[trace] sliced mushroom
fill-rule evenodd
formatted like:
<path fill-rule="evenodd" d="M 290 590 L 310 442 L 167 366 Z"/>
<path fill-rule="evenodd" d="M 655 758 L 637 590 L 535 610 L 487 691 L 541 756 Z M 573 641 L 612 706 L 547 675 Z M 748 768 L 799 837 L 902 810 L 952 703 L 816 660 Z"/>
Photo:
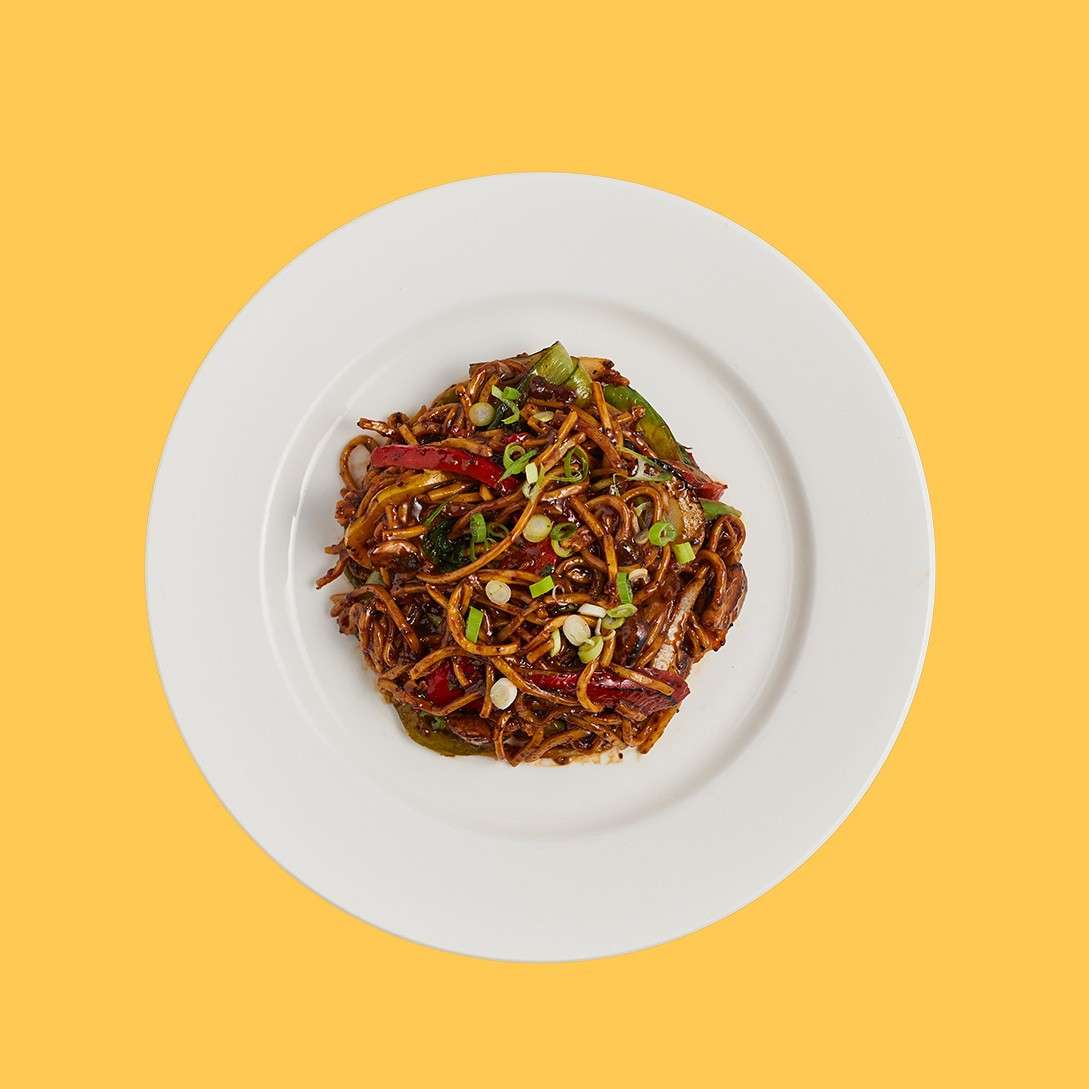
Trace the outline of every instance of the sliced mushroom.
<path fill-rule="evenodd" d="M 687 618 L 691 612 L 707 578 L 707 572 L 702 572 L 689 583 L 678 602 L 670 619 L 665 636 L 652 663 L 653 668 L 668 671 L 673 668 L 680 650 Z"/>
<path fill-rule="evenodd" d="M 733 564 L 726 567 L 724 578 L 719 580 L 711 600 L 700 616 L 701 622 L 704 628 L 718 638 L 720 646 L 729 629 L 736 620 L 743 605 L 747 590 L 747 577 L 741 564 Z"/>
<path fill-rule="evenodd" d="M 668 487 L 669 498 L 667 510 L 669 519 L 677 529 L 679 540 L 691 542 L 697 552 L 705 534 L 706 521 L 702 507 L 688 488 L 679 482 L 672 482 Z"/>
<path fill-rule="evenodd" d="M 408 540 L 388 540 L 374 547 L 369 553 L 370 565 L 375 568 L 387 568 L 403 572 L 415 571 L 423 565 L 423 556 L 418 546 Z"/>

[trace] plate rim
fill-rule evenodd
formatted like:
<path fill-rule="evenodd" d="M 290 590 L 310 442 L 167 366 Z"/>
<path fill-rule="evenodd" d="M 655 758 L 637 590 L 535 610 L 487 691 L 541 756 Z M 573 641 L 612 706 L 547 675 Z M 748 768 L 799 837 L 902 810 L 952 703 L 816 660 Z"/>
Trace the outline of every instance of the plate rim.
<path fill-rule="evenodd" d="M 302 249 L 253 292 L 217 336 L 189 380 L 173 414 L 159 454 L 154 481 L 149 498 L 145 545 L 145 611 L 156 669 L 170 710 L 190 756 L 220 803 L 259 847 L 297 880 L 342 911 L 384 931 L 436 949 L 497 960 L 554 962 L 590 960 L 650 948 L 706 928 L 759 898 L 810 859 L 840 827 L 872 785 L 900 735 L 921 681 L 933 625 L 937 576 L 933 509 L 921 453 L 902 405 L 881 363 L 838 304 L 802 267 L 753 232 L 711 208 L 673 192 L 610 176 L 556 171 L 527 171 L 466 177 L 411 192 L 368 209 Z M 177 425 L 184 407 L 216 347 L 266 289 L 300 258 L 342 231 L 380 211 L 412 203 L 422 197 L 495 179 L 588 179 L 634 189 L 699 209 L 705 215 L 723 220 L 797 271 L 818 295 L 859 347 L 882 384 L 884 396 L 896 412 L 900 437 L 906 439 L 925 516 L 927 559 L 927 582 L 925 616 L 910 680 L 895 723 L 878 758 L 840 815 L 822 832 L 809 850 L 737 905 L 714 915 L 696 927 L 689 926 L 620 948 L 575 957 L 535 956 L 508 956 L 440 944 L 363 917 L 306 879 L 262 842 L 220 793 L 186 732 L 167 681 L 152 605 L 155 555 L 154 518 L 164 476 L 161 471 L 177 434 Z"/>

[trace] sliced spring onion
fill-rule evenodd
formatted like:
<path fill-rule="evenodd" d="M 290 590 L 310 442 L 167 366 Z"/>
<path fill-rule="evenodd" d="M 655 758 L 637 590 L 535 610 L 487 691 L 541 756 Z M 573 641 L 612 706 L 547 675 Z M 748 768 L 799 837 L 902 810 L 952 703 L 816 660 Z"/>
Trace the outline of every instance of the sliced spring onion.
<path fill-rule="evenodd" d="M 499 479 L 502 480 L 510 476 L 521 473 L 532 460 L 535 454 L 532 451 L 524 453 L 507 464 L 507 451 L 511 449 L 509 445 L 504 452 L 504 461 L 507 466 Z"/>
<path fill-rule="evenodd" d="M 683 565 L 693 561 L 695 557 L 695 553 L 690 542 L 682 542 L 674 543 L 672 547 L 675 558 L 678 564 Z"/>
<path fill-rule="evenodd" d="M 648 535 L 649 542 L 656 546 L 663 547 L 676 539 L 677 533 L 676 527 L 671 522 L 663 520 L 656 522 L 649 528 Z"/>
<path fill-rule="evenodd" d="M 569 642 L 576 646 L 580 645 L 590 638 L 590 628 L 586 620 L 577 614 L 567 617 L 562 626 L 563 633 Z"/>
<path fill-rule="evenodd" d="M 517 460 L 525 454 L 525 449 L 522 445 L 515 443 L 509 443 L 505 447 L 502 453 L 502 458 L 504 467 L 509 469 Z"/>
<path fill-rule="evenodd" d="M 540 423 L 546 423 L 550 421 L 554 418 L 554 412 L 550 410 L 540 411 L 533 414 L 531 418 Z"/>
<path fill-rule="evenodd" d="M 528 483 L 533 484 L 537 482 L 539 477 L 539 470 L 535 461 L 530 461 L 525 468 L 525 476 Z"/>
<path fill-rule="evenodd" d="M 607 617 L 613 619 L 625 619 L 635 615 L 637 611 L 636 606 L 631 603 L 624 603 L 607 610 Z"/>
<path fill-rule="evenodd" d="M 470 607 L 466 621 L 465 634 L 467 639 L 471 642 L 475 643 L 479 636 L 483 619 L 483 614 L 481 610 L 475 607 Z"/>
<path fill-rule="evenodd" d="M 609 631 L 613 631 L 622 627 L 625 621 L 621 618 L 616 618 L 606 617 L 600 622 L 603 629 Z"/>
<path fill-rule="evenodd" d="M 538 513 L 530 517 L 523 531 L 524 538 L 533 543 L 537 543 L 548 538 L 552 528 L 552 520 L 546 515 Z"/>
<path fill-rule="evenodd" d="M 490 396 L 499 400 L 509 403 L 517 403 L 520 398 L 520 393 L 515 387 L 500 387 L 494 384 L 490 389 Z"/>
<path fill-rule="evenodd" d="M 493 580 L 488 581 L 485 585 L 485 594 L 492 603 L 499 605 L 505 605 L 510 601 L 511 595 L 511 589 L 509 585 L 498 580 Z"/>
<path fill-rule="evenodd" d="M 518 406 L 520 395 L 517 389 L 506 387 L 500 388 L 494 385 L 489 392 L 491 396 L 503 402 L 511 412 L 503 418 L 502 423 L 512 423 L 520 417 L 520 410 Z"/>
<path fill-rule="evenodd" d="M 529 590 L 531 597 L 536 598 L 541 596 L 555 588 L 555 584 L 553 578 L 549 575 L 533 583 L 529 586 Z"/>
<path fill-rule="evenodd" d="M 483 543 L 487 537 L 487 525 L 483 515 L 479 513 L 473 513 L 468 522 L 472 543 Z"/>
<path fill-rule="evenodd" d="M 579 646 L 578 651 L 578 655 L 581 662 L 588 663 L 595 660 L 601 655 L 604 641 L 601 635 L 595 635 Z"/>
<path fill-rule="evenodd" d="M 551 631 L 550 642 L 549 656 L 554 657 L 558 654 L 562 648 L 562 638 L 558 628 Z"/>
<path fill-rule="evenodd" d="M 618 598 L 622 604 L 630 604 L 633 600 L 633 595 L 628 574 L 623 571 L 618 571 L 616 578 L 616 585 Z"/>
<path fill-rule="evenodd" d="M 582 615 L 598 618 L 606 616 L 607 610 L 601 606 L 591 603 L 586 603 L 579 606 L 578 613 Z"/>
<path fill-rule="evenodd" d="M 727 504 L 712 500 L 702 499 L 700 501 L 705 517 L 709 519 L 713 519 L 723 515 L 729 515 L 737 517 L 741 517 L 741 513 L 738 509 Z"/>
<path fill-rule="evenodd" d="M 506 677 L 501 677 L 493 683 L 490 692 L 491 700 L 494 706 L 500 710 L 505 710 L 513 703 L 517 695 L 517 689 L 513 682 Z"/>
<path fill-rule="evenodd" d="M 568 450 L 564 458 L 564 473 L 556 478 L 561 481 L 571 483 L 577 483 L 589 478 L 589 457 L 581 447 L 576 446 Z"/>
<path fill-rule="evenodd" d="M 477 402 L 470 406 L 468 416 L 473 425 L 477 427 L 487 427 L 494 420 L 496 413 L 494 406 L 486 402 Z"/>
<path fill-rule="evenodd" d="M 487 532 L 487 540 L 493 543 L 497 543 L 509 534 L 509 529 L 504 523 L 488 523 Z"/>
<path fill-rule="evenodd" d="M 572 522 L 566 521 L 555 524 L 550 533 L 553 549 L 558 557 L 565 558 L 572 556 L 574 551 L 566 547 L 566 543 L 578 532 L 579 526 Z"/>
<path fill-rule="evenodd" d="M 628 573 L 627 577 L 630 583 L 642 582 L 649 579 L 649 569 L 642 567 L 634 569 Z M 621 595 L 621 601 L 625 600 Z"/>

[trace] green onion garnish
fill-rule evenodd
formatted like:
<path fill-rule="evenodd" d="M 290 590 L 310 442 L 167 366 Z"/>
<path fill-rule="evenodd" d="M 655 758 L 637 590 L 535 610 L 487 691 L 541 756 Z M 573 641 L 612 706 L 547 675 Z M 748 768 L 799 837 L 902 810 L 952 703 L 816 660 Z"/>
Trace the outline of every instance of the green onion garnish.
<path fill-rule="evenodd" d="M 737 517 L 741 517 L 741 512 L 737 509 L 727 504 L 712 500 L 703 499 L 700 502 L 706 518 L 713 519 L 723 515 L 729 515 Z"/>
<path fill-rule="evenodd" d="M 597 659 L 602 653 L 604 640 L 600 635 L 596 635 L 582 643 L 578 648 L 578 656 L 581 662 L 586 664 Z"/>
<path fill-rule="evenodd" d="M 467 640 L 474 643 L 477 641 L 481 628 L 483 618 L 483 614 L 481 610 L 475 607 L 470 607 L 467 618 L 465 632 Z"/>
<path fill-rule="evenodd" d="M 471 537 L 473 543 L 483 543 L 487 537 L 487 525 L 483 515 L 479 513 L 473 513 L 470 518 L 468 523 Z"/>
<path fill-rule="evenodd" d="M 532 598 L 537 598 L 547 593 L 555 588 L 555 584 L 553 578 L 549 575 L 533 583 L 528 587 Z"/>
<path fill-rule="evenodd" d="M 503 451 L 503 458 L 505 469 L 499 480 L 503 480 L 508 477 L 522 472 L 535 456 L 533 451 L 526 452 L 523 447 L 517 444 L 508 444 Z"/>
<path fill-rule="evenodd" d="M 553 549 L 558 556 L 564 559 L 573 555 L 573 550 L 567 548 L 566 543 L 578 532 L 579 528 L 577 524 L 568 521 L 559 523 L 553 526 L 550 535 Z"/>
<path fill-rule="evenodd" d="M 616 578 L 616 585 L 618 598 L 622 604 L 630 604 L 633 600 L 633 596 L 628 575 L 625 571 L 618 571 Z"/>
<path fill-rule="evenodd" d="M 695 554 L 692 546 L 690 542 L 686 542 L 673 543 L 673 553 L 678 564 L 684 565 L 694 560 Z"/>
<path fill-rule="evenodd" d="M 662 520 L 654 523 L 650 528 L 648 532 L 648 538 L 651 543 L 658 547 L 662 547 L 675 540 L 677 533 L 676 527 L 669 521 Z"/>
<path fill-rule="evenodd" d="M 564 458 L 564 474 L 556 478 L 562 482 L 577 483 L 587 479 L 589 475 L 589 457 L 581 447 L 576 446 L 568 450 Z"/>
<path fill-rule="evenodd" d="M 518 407 L 520 395 L 517 389 L 510 387 L 499 388 L 494 385 L 491 390 L 491 395 L 506 404 L 510 410 L 510 414 L 502 419 L 502 423 L 512 423 L 520 417 L 520 411 Z"/>
<path fill-rule="evenodd" d="M 637 611 L 636 606 L 629 602 L 611 608 L 607 610 L 606 614 L 608 618 L 617 619 L 625 619 L 635 615 Z"/>

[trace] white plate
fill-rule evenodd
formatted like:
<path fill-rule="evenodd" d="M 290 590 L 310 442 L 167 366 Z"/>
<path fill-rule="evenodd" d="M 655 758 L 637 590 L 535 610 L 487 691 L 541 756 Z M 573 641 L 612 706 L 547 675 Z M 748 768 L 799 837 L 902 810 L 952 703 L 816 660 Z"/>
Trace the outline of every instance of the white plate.
<path fill-rule="evenodd" d="M 406 197 L 344 226 L 299 256 L 250 301 L 212 349 L 181 405 L 163 454 L 149 521 L 147 587 L 152 632 L 164 686 L 182 732 L 214 790 L 258 843 L 300 880 L 336 904 L 379 927 L 446 950 L 520 960 L 564 960 L 619 953 L 677 937 L 727 915 L 775 884 L 811 854 L 853 807 L 887 754 L 910 703 L 925 652 L 933 595 L 933 538 L 925 478 L 904 415 L 872 354 L 833 303 L 789 261 L 734 223 L 682 199 L 636 185 L 581 175 L 529 174 L 473 179 Z M 410 742 L 360 666 L 354 641 L 339 635 L 312 580 L 327 566 L 321 547 L 335 540 L 336 455 L 359 417 L 418 407 L 477 361 L 539 346 L 558 338 L 579 354 L 610 356 L 662 412 L 746 515 L 749 598 L 724 650 L 695 667 L 690 697 L 652 754 L 603 765 L 510 768 L 484 759 L 442 759 Z"/>

